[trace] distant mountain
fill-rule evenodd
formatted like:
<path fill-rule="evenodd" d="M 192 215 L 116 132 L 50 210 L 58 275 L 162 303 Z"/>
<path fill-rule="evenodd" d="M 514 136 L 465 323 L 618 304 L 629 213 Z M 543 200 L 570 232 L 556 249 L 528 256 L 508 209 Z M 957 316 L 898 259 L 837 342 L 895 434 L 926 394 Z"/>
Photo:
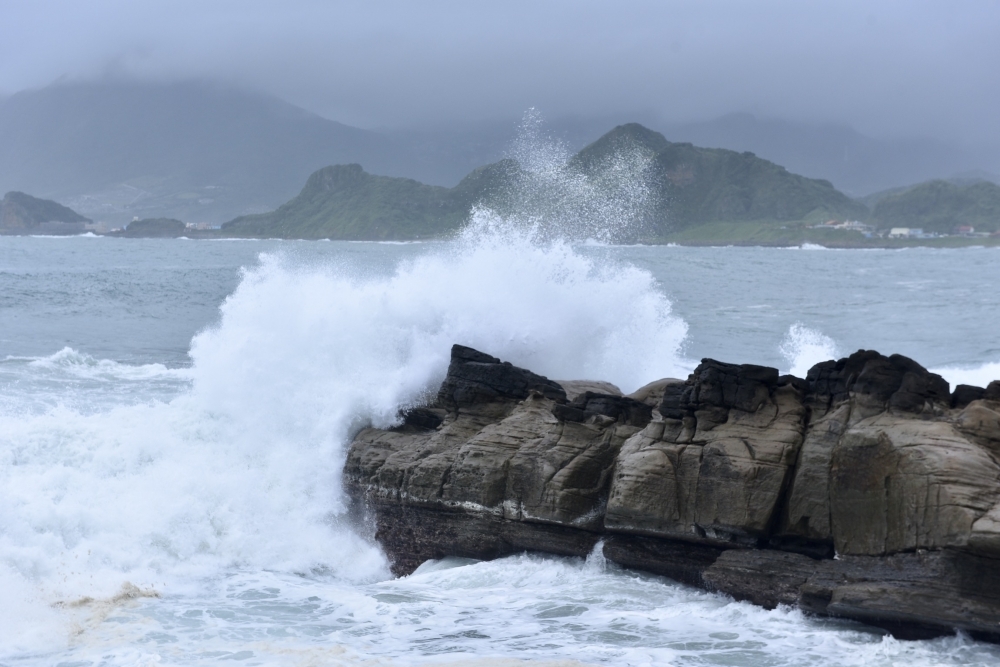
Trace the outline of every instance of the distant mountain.
<path fill-rule="evenodd" d="M 272 209 L 293 195 L 312 171 L 331 163 L 360 162 L 377 171 L 390 174 L 397 165 L 390 140 L 381 135 L 324 119 L 273 97 L 210 84 L 189 82 L 172 84 L 111 83 L 61 84 L 16 94 L 0 103 L 0 186 L 60 199 L 95 219 L 121 224 L 137 217 L 174 217 L 193 222 L 219 223 L 242 213 Z"/>
<path fill-rule="evenodd" d="M 867 209 L 834 188 L 830 181 L 807 178 L 790 172 L 783 167 L 748 152 L 739 153 L 731 150 L 698 147 L 688 143 L 671 143 L 662 135 L 635 123 L 616 128 L 580 152 L 574 159 L 574 163 L 584 165 L 595 163 L 608 153 L 627 143 L 644 146 L 655 155 L 655 178 L 662 189 L 664 206 L 662 217 L 665 228 L 680 229 L 709 222 L 762 220 L 791 221 L 814 219 L 818 222 L 831 218 L 865 218 L 868 214 Z"/>
<path fill-rule="evenodd" d="M 92 221 L 73 210 L 54 201 L 34 197 L 21 192 L 12 191 L 7 193 L 0 202 L 0 233 L 13 234 L 44 233 L 78 233 L 84 231 L 84 225 Z"/>
<path fill-rule="evenodd" d="M 359 164 L 329 166 L 312 174 L 300 194 L 273 212 L 239 217 L 223 225 L 223 234 L 245 237 L 316 238 L 387 240 L 431 238 L 456 229 L 466 220 L 472 206 L 488 197 L 491 187 L 502 180 L 502 173 L 514 166 L 502 162 L 475 170 L 453 188 L 429 185 L 410 179 L 373 175 L 365 172 Z"/>
<path fill-rule="evenodd" d="M 0 191 L 18 190 L 61 201 L 106 226 L 121 226 L 135 218 L 169 217 L 197 223 L 219 224 L 238 216 L 272 210 L 293 197 L 310 174 L 325 165 L 358 163 L 369 173 L 411 178 L 423 183 L 452 187 L 477 166 L 506 158 L 519 129 L 517 119 L 448 123 L 372 131 L 351 127 L 324 118 L 270 96 L 205 82 L 145 83 L 119 82 L 61 83 L 0 98 Z M 854 196 L 977 170 L 1000 172 L 998 161 L 933 141 L 879 141 L 845 127 L 793 123 L 737 114 L 702 123 L 668 124 L 646 116 L 638 116 L 647 126 L 659 128 L 670 141 L 750 152 L 805 176 L 825 179 Z M 621 117 L 556 117 L 546 124 L 545 133 L 575 152 L 594 141 Z"/>
<path fill-rule="evenodd" d="M 1000 184 L 1000 176 L 981 170 L 968 171 L 945 179 L 932 179 L 945 181 L 956 186 L 966 186 L 984 182 Z M 876 192 L 856 199 L 871 210 L 883 199 L 891 195 L 900 193 L 922 184 L 910 184 L 905 186 L 896 187 Z"/>
<path fill-rule="evenodd" d="M 752 152 L 798 173 L 831 181 L 837 188 L 854 197 L 937 178 L 944 178 L 975 170 L 997 171 L 1000 166 L 995 154 L 985 150 L 978 153 L 930 139 L 906 139 L 884 140 L 868 137 L 847 126 L 799 123 L 781 120 L 757 118 L 750 114 L 731 114 L 710 121 L 680 124 L 663 124 L 659 127 L 670 140 L 691 142 L 697 145 Z"/>
<path fill-rule="evenodd" d="M 655 237 L 709 222 L 781 221 L 824 221 L 832 217 L 858 218 L 867 216 L 867 209 L 836 190 L 829 182 L 805 178 L 751 154 L 668 142 L 662 135 L 637 124 L 620 125 L 575 155 L 563 168 L 565 176 L 554 181 L 579 185 L 579 178 L 589 179 L 591 189 L 608 190 L 622 185 L 608 181 L 608 165 L 638 152 L 650 160 L 646 177 L 650 189 L 647 237 Z M 414 239 L 440 235 L 459 227 L 474 204 L 484 203 L 505 212 L 517 211 L 526 203 L 539 212 L 546 205 L 542 198 L 551 197 L 555 208 L 564 206 L 567 193 L 575 198 L 580 189 L 568 191 L 552 184 L 552 174 L 535 174 L 509 159 L 473 171 L 454 188 L 426 185 L 413 180 L 370 175 L 357 164 L 327 167 L 313 174 L 299 195 L 272 213 L 244 216 L 223 225 L 223 234 L 239 236 L 358 239 Z"/>
<path fill-rule="evenodd" d="M 408 166 L 406 175 L 423 182 L 451 187 L 455 185 L 470 172 L 481 165 L 497 162 L 508 157 L 511 147 L 516 141 L 521 130 L 522 119 L 512 117 L 502 119 L 444 123 L 384 129 L 379 130 L 397 145 L 401 154 L 407 156 Z M 578 151 L 603 135 L 608 128 L 634 119 L 649 120 L 644 116 L 628 114 L 621 116 L 582 117 L 570 116 L 547 119 L 542 132 L 544 139 L 558 142 L 571 152 Z"/>
<path fill-rule="evenodd" d="M 136 220 L 128 224 L 124 229 L 113 232 L 109 235 L 137 238 L 175 238 L 187 234 L 186 224 L 182 221 L 169 218 L 152 218 Z"/>
<path fill-rule="evenodd" d="M 885 195 L 875 204 L 872 217 L 875 223 L 881 228 L 898 227 L 922 228 L 926 232 L 953 233 L 958 226 L 972 226 L 979 232 L 994 232 L 1000 230 L 1000 185 L 985 180 L 969 184 L 961 184 L 940 180 L 935 180 Z"/>

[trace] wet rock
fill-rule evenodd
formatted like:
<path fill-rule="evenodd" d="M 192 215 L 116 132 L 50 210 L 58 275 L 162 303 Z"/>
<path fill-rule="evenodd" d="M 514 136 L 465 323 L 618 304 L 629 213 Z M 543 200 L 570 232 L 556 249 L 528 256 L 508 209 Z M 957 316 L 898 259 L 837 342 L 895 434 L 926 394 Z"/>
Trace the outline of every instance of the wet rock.
<path fill-rule="evenodd" d="M 669 384 L 658 409 L 664 420 L 652 423 L 623 445 L 611 487 L 605 522 L 607 530 L 712 542 L 755 544 L 761 538 L 767 537 L 803 437 L 805 413 L 801 382 L 780 381 L 776 369 L 704 360 L 684 385 Z"/>
<path fill-rule="evenodd" d="M 914 478 L 908 476 L 928 457 L 934 458 L 962 439 L 946 422 L 951 400 L 946 381 L 900 354 L 886 357 L 873 351 L 860 350 L 847 358 L 819 363 L 807 372 L 805 402 L 810 415 L 776 539 L 791 544 L 797 542 L 817 548 L 828 544 L 845 553 L 884 553 L 900 548 L 935 547 L 950 542 L 946 528 L 930 529 L 930 525 L 946 526 L 954 517 L 947 498 L 949 488 L 926 476 Z M 927 532 L 905 536 L 859 532 L 854 526 L 864 525 L 871 529 L 886 522 L 869 514 L 887 508 L 904 513 L 887 521 L 917 522 L 927 527 Z M 898 498 L 910 498 L 922 489 L 931 492 L 944 491 L 939 503 L 929 496 L 926 502 L 899 505 Z M 981 480 L 971 479 L 962 486 L 979 487 Z M 894 466 L 906 464 L 908 472 L 901 472 Z M 873 442 L 883 442 L 883 449 L 873 448 Z M 941 481 L 950 474 L 942 470 Z M 972 450 L 965 453 L 976 458 Z"/>
<path fill-rule="evenodd" d="M 770 550 L 731 549 L 721 554 L 702 574 L 708 587 L 769 608 L 784 604 L 814 613 L 851 618 L 883 627 L 904 638 L 922 638 L 947 634 L 959 629 L 983 635 L 996 641 L 1000 622 L 1000 581 L 994 573 L 1000 562 L 973 554 L 950 550 L 905 552 L 886 557 L 843 557 L 837 560 L 815 560 L 802 555 Z"/>
<path fill-rule="evenodd" d="M 669 386 L 684 385 L 684 380 L 672 378 L 666 378 L 649 383 L 632 393 L 628 395 L 628 397 L 646 404 L 657 410 Z"/>
<path fill-rule="evenodd" d="M 970 385 L 959 384 L 952 393 L 951 398 L 951 408 L 963 408 L 972 402 L 983 398 L 986 390 L 983 388 Z"/>
<path fill-rule="evenodd" d="M 886 414 L 864 420 L 848 430 L 834 448 L 830 472 L 830 500 L 833 535 L 836 550 L 842 554 L 878 555 L 910 550 L 967 546 L 973 523 L 1000 500 L 1000 467 L 986 450 L 965 438 L 949 423 L 902 419 Z"/>
<path fill-rule="evenodd" d="M 814 366 L 805 379 L 779 375 L 776 369 L 704 360 L 686 381 L 662 380 L 624 397 L 616 387 L 592 381 L 558 383 L 470 348 L 455 345 L 447 377 L 433 403 L 404 411 L 396 428 L 362 430 L 351 445 L 344 471 L 345 485 L 357 512 L 366 516 L 399 574 L 410 572 L 424 560 L 448 555 L 490 559 L 528 549 L 583 557 L 601 542 L 606 559 L 769 607 L 784 603 L 810 612 L 852 618 L 887 628 L 902 637 L 926 636 L 960 628 L 994 638 L 1000 623 L 1000 381 L 983 389 L 961 386 L 951 394 L 945 381 L 908 358 L 865 351 Z"/>
<path fill-rule="evenodd" d="M 566 392 L 558 383 L 468 347 L 455 345 L 452 350 L 451 360 L 447 375 L 438 393 L 437 402 L 439 406 L 454 412 L 462 408 L 468 409 L 523 400 L 532 390 L 554 401 L 566 402 Z"/>
<path fill-rule="evenodd" d="M 558 404 L 553 407 L 553 414 L 562 421 L 582 422 L 593 421 L 596 416 L 602 416 L 611 420 L 607 423 L 619 422 L 640 428 L 645 427 L 652 419 L 652 408 L 648 405 L 633 399 L 618 395 L 604 394 L 586 391 L 567 404 Z"/>
<path fill-rule="evenodd" d="M 433 405 L 406 413 L 404 424 L 394 429 L 362 429 L 349 450 L 344 472 L 347 488 L 354 501 L 376 506 L 375 514 L 384 516 L 387 505 L 413 509 L 396 515 L 413 524 L 420 510 L 449 512 L 496 521 L 527 524 L 518 541 L 507 541 L 525 549 L 532 531 L 549 531 L 542 524 L 567 525 L 577 530 L 600 531 L 611 473 L 621 444 L 650 420 L 651 407 L 617 395 L 585 392 L 568 406 L 563 388 L 550 380 L 463 346 L 455 346 L 447 377 Z M 416 530 L 415 537 L 403 543 L 384 520 L 379 520 L 378 538 L 400 547 L 388 549 L 398 572 L 404 572 L 415 562 L 414 553 L 425 555 L 434 551 L 420 546 L 438 542 L 434 534 L 420 538 L 425 529 Z M 470 547 L 455 555 L 492 552 L 489 547 Z M 563 408 L 573 411 L 574 419 L 560 419 L 554 414 Z M 450 522 L 467 525 L 466 520 L 452 516 Z M 592 547 L 598 537 L 587 536 L 584 541 Z"/>
<path fill-rule="evenodd" d="M 817 364 L 808 372 L 806 380 L 818 406 L 825 402 L 828 410 L 848 400 L 853 402 L 857 420 L 888 410 L 899 412 L 935 415 L 950 406 L 950 394 L 947 382 L 938 375 L 931 373 L 909 358 L 896 354 L 886 357 L 874 351 L 860 350 L 846 358 Z"/>

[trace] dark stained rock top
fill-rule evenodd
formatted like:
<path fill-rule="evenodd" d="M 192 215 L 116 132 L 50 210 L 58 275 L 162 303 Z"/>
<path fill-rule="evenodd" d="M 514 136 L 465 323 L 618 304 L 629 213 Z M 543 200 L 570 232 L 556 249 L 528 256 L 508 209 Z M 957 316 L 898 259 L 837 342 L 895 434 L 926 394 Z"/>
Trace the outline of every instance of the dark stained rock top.
<path fill-rule="evenodd" d="M 533 391 L 558 402 L 566 402 L 566 393 L 560 385 L 549 379 L 468 347 L 455 344 L 453 348 L 447 376 L 438 393 L 438 404 L 452 411 L 480 403 L 488 403 L 524 400 Z"/>
<path fill-rule="evenodd" d="M 888 409 L 913 413 L 932 412 L 936 408 L 950 408 L 950 394 L 947 382 L 938 375 L 931 373 L 914 361 L 901 355 L 895 354 L 887 357 L 875 351 L 859 350 L 845 359 L 818 363 L 809 371 L 806 378 L 812 394 L 818 402 L 826 401 L 830 405 L 842 402 L 853 396 L 869 411 L 882 411 Z"/>

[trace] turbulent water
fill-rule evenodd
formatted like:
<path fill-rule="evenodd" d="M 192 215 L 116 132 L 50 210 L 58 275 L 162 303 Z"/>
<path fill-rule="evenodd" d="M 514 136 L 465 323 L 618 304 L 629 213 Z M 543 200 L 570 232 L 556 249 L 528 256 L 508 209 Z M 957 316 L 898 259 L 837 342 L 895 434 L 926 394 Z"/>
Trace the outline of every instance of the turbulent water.
<path fill-rule="evenodd" d="M 1000 304 L 993 287 L 1000 282 L 1000 252 L 994 249 L 871 251 L 614 246 L 539 240 L 528 226 L 501 229 L 487 214 L 463 236 L 448 243 L 401 244 L 0 237 L 0 665 L 260 665 L 543 664 L 682 665 L 983 665 L 1000 663 L 1000 648 L 957 637 L 901 643 L 858 624 L 811 618 L 789 609 L 767 611 L 655 577 L 610 567 L 597 554 L 583 560 L 524 555 L 484 563 L 451 560 L 427 564 L 408 578 L 391 579 L 383 554 L 344 523 L 339 476 L 349 435 L 363 423 L 390 424 L 401 406 L 418 402 L 442 380 L 452 342 L 470 345 L 555 378 L 605 378 L 628 391 L 659 377 L 685 375 L 701 356 L 774 365 L 802 375 L 814 362 L 863 347 L 910 355 L 953 381 L 983 385 L 1000 374 Z"/>

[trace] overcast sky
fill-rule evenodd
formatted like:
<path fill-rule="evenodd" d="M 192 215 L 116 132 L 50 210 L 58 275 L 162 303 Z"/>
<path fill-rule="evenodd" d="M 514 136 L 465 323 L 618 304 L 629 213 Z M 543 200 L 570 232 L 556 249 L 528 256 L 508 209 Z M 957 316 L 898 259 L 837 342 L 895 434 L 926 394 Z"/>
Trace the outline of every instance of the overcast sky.
<path fill-rule="evenodd" d="M 721 2 L 615 1 L 377 2 L 241 1 L 0 0 L 0 93 L 44 86 L 58 79 L 121 76 L 155 79 L 211 78 L 267 91 L 328 117 L 366 127 L 464 119 L 510 118 L 535 105 L 550 117 L 571 114 L 589 116 L 628 112 L 654 113 L 666 121 L 707 119 L 738 110 L 794 120 L 846 123 L 877 137 L 918 135 L 1000 144 L 1000 0 L 843 2 L 765 1 Z"/>

